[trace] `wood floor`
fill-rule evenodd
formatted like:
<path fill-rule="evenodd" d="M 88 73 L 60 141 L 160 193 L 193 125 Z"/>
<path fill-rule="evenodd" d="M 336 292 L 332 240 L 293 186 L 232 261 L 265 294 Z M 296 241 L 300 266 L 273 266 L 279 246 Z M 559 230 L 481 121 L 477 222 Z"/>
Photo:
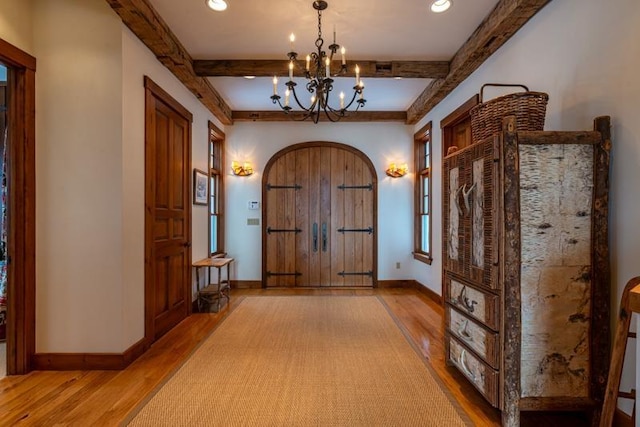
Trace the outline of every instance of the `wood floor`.
<path fill-rule="evenodd" d="M 339 291 L 325 290 L 233 290 L 231 303 L 218 313 L 192 315 L 153 345 L 151 349 L 124 371 L 113 371 L 33 372 L 24 376 L 8 377 L 0 380 L 0 425 L 33 425 L 116 426 L 184 361 L 194 349 L 228 313 L 247 295 L 260 296 L 288 294 L 345 294 L 380 295 L 416 344 L 442 381 L 475 423 L 479 426 L 500 426 L 499 412 L 489 406 L 479 394 L 456 370 L 445 365 L 443 350 L 442 307 L 423 294 L 413 289 L 380 289 L 376 290 Z M 522 421 L 522 426 L 588 426 L 588 420 L 583 414 L 524 414 Z"/>

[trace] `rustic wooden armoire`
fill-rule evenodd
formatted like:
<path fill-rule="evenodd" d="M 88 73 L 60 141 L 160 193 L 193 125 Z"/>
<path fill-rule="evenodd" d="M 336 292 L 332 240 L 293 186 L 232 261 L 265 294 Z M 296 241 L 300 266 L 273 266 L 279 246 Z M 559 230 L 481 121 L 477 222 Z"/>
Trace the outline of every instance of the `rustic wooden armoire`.
<path fill-rule="evenodd" d="M 443 270 L 446 334 L 446 356 L 448 363 L 457 367 L 491 404 L 503 411 L 503 426 L 518 426 L 521 410 L 593 410 L 597 419 L 605 388 L 609 358 L 609 296 L 610 290 L 608 241 L 608 175 L 610 146 L 610 122 L 608 117 L 596 118 L 593 132 L 517 132 L 514 117 L 504 118 L 503 131 L 443 158 Z"/>

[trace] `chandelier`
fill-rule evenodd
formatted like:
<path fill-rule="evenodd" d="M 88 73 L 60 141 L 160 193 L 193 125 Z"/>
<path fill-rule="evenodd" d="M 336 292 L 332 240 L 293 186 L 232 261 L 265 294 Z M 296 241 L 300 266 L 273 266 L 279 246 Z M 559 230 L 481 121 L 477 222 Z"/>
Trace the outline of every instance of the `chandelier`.
<path fill-rule="evenodd" d="M 278 78 L 274 75 L 273 82 L 273 94 L 270 98 L 274 104 L 278 104 L 287 115 L 292 110 L 291 103 L 291 97 L 302 111 L 302 116 L 298 120 L 312 119 L 317 124 L 323 111 L 329 121 L 336 122 L 347 115 L 351 106 L 356 103 L 354 113 L 367 102 L 363 97 L 364 83 L 360 78 L 359 67 L 355 65 L 355 85 L 353 89 L 353 94 L 350 101 L 346 102 L 344 91 L 339 94 L 339 107 L 332 107 L 329 102 L 334 82 L 333 77 L 347 74 L 347 68 L 345 56 L 345 48 L 338 45 L 335 40 L 335 29 L 333 35 L 333 43 L 328 47 L 329 53 L 323 51 L 322 24 L 321 26 L 322 11 L 329 7 L 325 0 L 313 1 L 313 8 L 318 12 L 318 37 L 315 42 L 316 50 L 305 57 L 304 67 L 298 60 L 298 55 L 292 47 L 296 37 L 292 33 L 290 37 L 291 51 L 287 54 L 289 61 L 289 80 L 285 83 L 287 88 L 284 95 L 284 105 L 277 91 Z M 305 107 L 296 92 L 297 84 L 294 80 L 294 68 L 301 70 L 305 77 L 305 87 L 311 96 L 310 105 Z M 338 73 L 331 75 L 331 66 L 333 58 L 339 49 L 341 54 L 341 65 Z"/>

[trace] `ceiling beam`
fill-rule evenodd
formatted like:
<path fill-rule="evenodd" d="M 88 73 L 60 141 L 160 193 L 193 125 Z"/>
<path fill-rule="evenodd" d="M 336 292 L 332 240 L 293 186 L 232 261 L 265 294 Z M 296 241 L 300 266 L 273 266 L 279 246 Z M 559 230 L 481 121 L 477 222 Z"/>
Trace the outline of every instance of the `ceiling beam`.
<path fill-rule="evenodd" d="M 415 124 L 421 119 L 461 83 L 512 36 L 533 16 L 552 0 L 500 0 L 497 5 L 456 53 L 450 63 L 450 70 L 448 76 L 433 81 L 408 109 L 407 114 L 407 124 Z"/>
<path fill-rule="evenodd" d="M 292 122 L 302 120 L 302 112 L 293 111 L 288 114 L 277 110 L 272 111 L 233 111 L 233 118 L 234 122 L 247 121 Z M 343 117 L 339 122 L 406 122 L 407 117 L 405 111 L 372 111 L 368 112 L 358 111 L 357 113 Z M 320 114 L 320 122 L 327 122 L 329 121 L 324 114 Z"/>
<path fill-rule="evenodd" d="M 449 70 L 449 61 L 375 61 L 371 60 L 355 61 L 349 60 L 346 64 L 348 70 L 354 70 L 355 66 L 359 65 L 361 77 L 388 78 L 392 77 L 415 78 L 429 78 L 434 79 L 447 77 Z M 196 76 L 229 76 L 233 77 L 252 76 L 262 77 L 278 75 L 282 76 L 288 73 L 288 60 L 194 60 L 193 63 Z M 294 69 L 294 74 L 300 77 L 304 76 L 300 70 Z M 335 65 L 333 71 L 338 71 Z"/>
<path fill-rule="evenodd" d="M 201 102 L 208 109 L 225 125 L 233 125 L 231 109 L 207 79 L 196 75 L 193 68 L 193 60 L 186 50 L 164 21 L 147 0 L 107 0 L 107 2 L 121 18 L 124 23 L 155 55 L 159 61 L 173 73 Z"/>

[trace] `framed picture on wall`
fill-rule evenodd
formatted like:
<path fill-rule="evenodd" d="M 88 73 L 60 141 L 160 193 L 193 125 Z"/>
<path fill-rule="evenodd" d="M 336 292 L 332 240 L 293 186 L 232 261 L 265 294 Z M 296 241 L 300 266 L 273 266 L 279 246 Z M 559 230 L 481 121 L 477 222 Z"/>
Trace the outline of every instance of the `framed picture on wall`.
<path fill-rule="evenodd" d="M 207 205 L 208 199 L 208 175 L 203 171 L 198 169 L 194 169 L 193 190 L 193 203 L 196 205 Z"/>

